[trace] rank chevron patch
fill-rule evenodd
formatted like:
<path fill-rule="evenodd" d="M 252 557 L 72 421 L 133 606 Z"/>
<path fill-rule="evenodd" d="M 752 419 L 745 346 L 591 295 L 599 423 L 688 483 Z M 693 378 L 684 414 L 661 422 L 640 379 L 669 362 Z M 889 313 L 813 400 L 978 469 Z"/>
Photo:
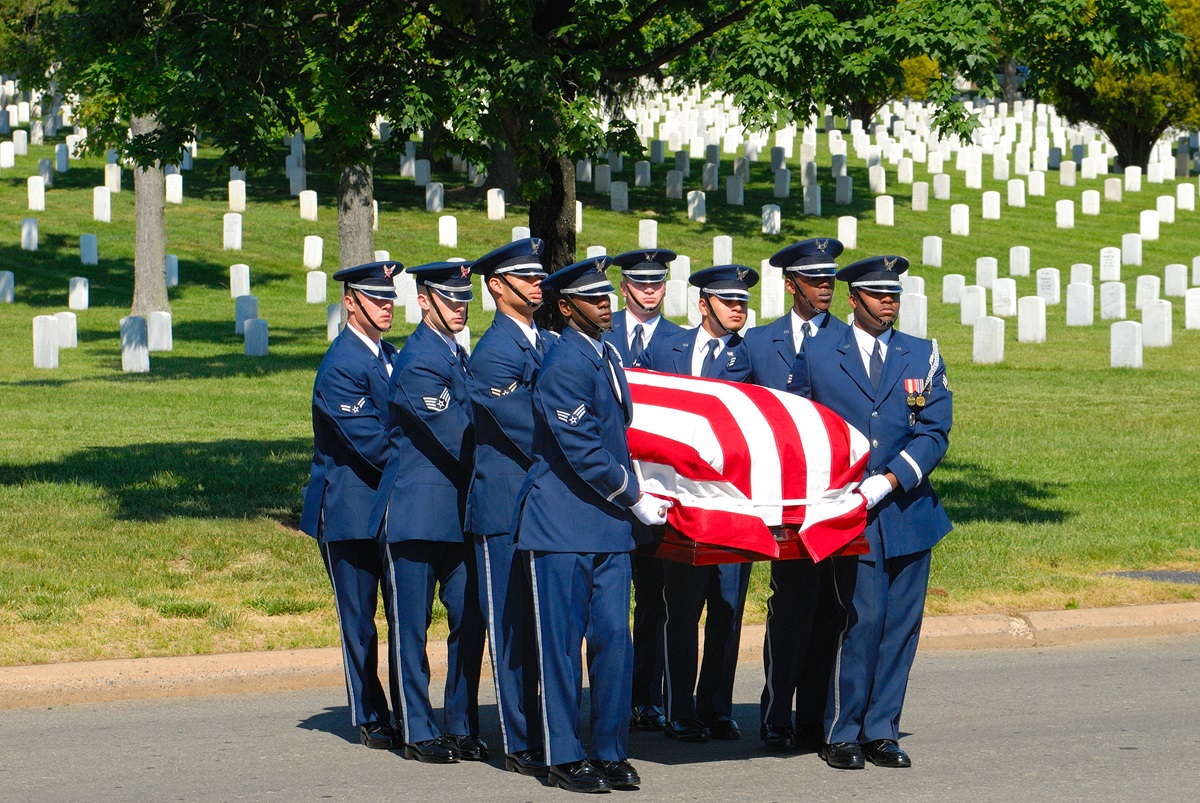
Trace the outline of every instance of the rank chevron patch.
<path fill-rule="evenodd" d="M 556 414 L 559 420 L 571 426 L 576 426 L 586 413 L 585 405 L 581 403 L 577 408 L 569 412 L 561 410 L 556 410 Z"/>
<path fill-rule="evenodd" d="M 490 388 L 491 395 L 494 397 L 501 397 L 510 394 L 516 390 L 518 386 L 518 381 L 513 381 L 509 386 L 501 388 L 493 387 Z"/>
<path fill-rule="evenodd" d="M 443 388 L 441 393 L 437 397 L 427 396 L 421 397 L 428 411 L 440 412 L 445 410 L 449 406 L 450 398 L 449 388 Z"/>
<path fill-rule="evenodd" d="M 356 415 L 362 410 L 365 404 L 365 397 L 361 397 L 354 405 L 345 404 L 341 404 L 340 408 L 342 412 L 348 413 Z"/>

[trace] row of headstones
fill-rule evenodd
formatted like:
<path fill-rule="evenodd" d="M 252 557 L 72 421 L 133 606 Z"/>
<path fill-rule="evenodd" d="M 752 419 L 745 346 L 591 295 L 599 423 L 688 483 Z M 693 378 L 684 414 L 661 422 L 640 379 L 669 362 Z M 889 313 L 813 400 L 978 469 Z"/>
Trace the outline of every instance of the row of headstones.
<path fill-rule="evenodd" d="M 87 277 L 70 277 L 68 284 L 68 303 L 70 309 L 85 310 L 89 308 L 90 282 Z M 11 271 L 0 271 L 0 303 L 15 303 L 15 274 Z M 176 255 L 168 254 L 165 258 L 165 266 L 166 284 L 168 288 L 177 287 L 179 280 L 178 259 Z M 84 265 L 96 265 L 95 235 L 83 235 L 81 239 L 90 238 L 91 242 L 90 262 L 88 251 L 84 251 Z"/>
<path fill-rule="evenodd" d="M 144 373 L 150 370 L 149 353 L 154 351 L 163 352 L 173 350 L 171 314 L 164 311 L 155 311 L 146 316 L 127 316 L 122 318 L 119 325 L 123 372 L 131 373 Z M 77 347 L 77 324 L 75 312 L 60 312 L 54 315 L 40 315 L 33 318 L 33 351 L 34 367 L 41 369 L 57 369 L 60 365 L 60 350 Z"/>

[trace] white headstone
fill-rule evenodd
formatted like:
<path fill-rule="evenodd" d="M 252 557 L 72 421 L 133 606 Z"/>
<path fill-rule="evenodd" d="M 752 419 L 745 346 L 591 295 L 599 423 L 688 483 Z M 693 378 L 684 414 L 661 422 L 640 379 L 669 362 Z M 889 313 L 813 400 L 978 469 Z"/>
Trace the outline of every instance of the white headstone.
<path fill-rule="evenodd" d="M 1138 266 L 1142 266 L 1142 239 L 1140 235 L 1136 233 L 1130 233 L 1122 235 L 1121 256 L 1122 265 Z"/>
<path fill-rule="evenodd" d="M 1025 343 L 1044 343 L 1046 339 L 1046 300 L 1037 296 L 1027 296 L 1019 299 L 1017 303 L 1018 317 L 1018 342 Z"/>
<path fill-rule="evenodd" d="M 1094 321 L 1094 288 L 1092 284 L 1072 283 L 1067 286 L 1066 326 L 1092 326 Z"/>
<path fill-rule="evenodd" d="M 152 352 L 168 352 L 173 350 L 172 317 L 170 312 L 162 311 L 152 311 L 147 316 L 148 350 Z"/>
<path fill-rule="evenodd" d="M 1192 330 L 1200 329 L 1200 287 L 1196 287 L 1188 289 L 1185 295 L 1185 329 Z"/>
<path fill-rule="evenodd" d="M 718 190 L 719 178 L 719 164 L 711 162 L 705 162 L 702 167 L 702 189 L 706 192 L 712 192 Z"/>
<path fill-rule="evenodd" d="M 425 188 L 425 208 L 427 212 L 435 212 L 439 213 L 444 211 L 444 188 L 442 183 L 438 182 L 429 182 Z"/>
<path fill-rule="evenodd" d="M 664 307 L 664 314 L 670 318 L 682 317 L 687 314 L 687 300 L 688 284 L 686 280 L 671 278 L 666 284 Z"/>
<path fill-rule="evenodd" d="M 27 191 L 28 207 L 30 211 L 45 211 L 45 182 L 41 176 L 30 176 L 27 180 Z"/>
<path fill-rule="evenodd" d="M 774 198 L 786 198 L 790 197 L 791 171 L 785 167 L 775 171 L 774 178 Z"/>
<path fill-rule="evenodd" d="M 55 146 L 55 173 L 65 173 L 69 171 L 69 150 L 66 144 L 60 143 Z"/>
<path fill-rule="evenodd" d="M 111 221 L 111 195 L 109 190 L 104 187 L 95 187 L 93 190 L 93 218 L 98 221 L 107 223 Z"/>
<path fill-rule="evenodd" d="M 458 243 L 457 228 L 457 220 L 455 216 L 449 215 L 444 215 L 439 217 L 439 245 L 451 248 L 457 248 Z"/>
<path fill-rule="evenodd" d="M 658 225 L 657 221 L 649 219 L 641 219 L 638 224 L 638 248 L 657 248 L 658 232 Z"/>
<path fill-rule="evenodd" d="M 74 312 L 66 311 L 61 311 L 54 314 L 58 327 L 57 333 L 59 349 L 73 348 L 77 348 L 78 344 L 77 327 L 77 317 Z"/>
<path fill-rule="evenodd" d="M 89 307 L 89 280 L 85 277 L 71 277 L 69 281 L 69 309 L 76 310 L 87 310 Z"/>
<path fill-rule="evenodd" d="M 762 223 L 761 229 L 763 234 L 774 235 L 780 234 L 781 228 L 781 209 L 779 205 L 775 204 L 767 204 L 762 207 L 761 221 Z"/>
<path fill-rule="evenodd" d="M 698 287 L 689 285 L 687 288 L 687 310 L 686 312 L 689 326 L 695 327 L 699 326 L 702 320 L 702 316 L 699 310 L 698 305 L 700 293 Z"/>
<path fill-rule="evenodd" d="M 318 197 L 316 192 L 312 190 L 305 190 L 299 193 L 299 199 L 300 219 L 308 221 L 318 221 Z"/>
<path fill-rule="evenodd" d="M 1176 208 L 1180 211 L 1195 211 L 1196 207 L 1196 194 L 1197 186 L 1187 182 L 1182 182 L 1176 185 Z"/>
<path fill-rule="evenodd" d="M 576 183 L 588 183 L 593 181 L 593 167 L 590 159 L 581 160 L 576 163 Z"/>
<path fill-rule="evenodd" d="M 942 249 L 943 243 L 941 237 L 934 235 L 927 235 L 922 240 L 922 264 L 927 266 L 936 267 L 942 267 Z"/>
<path fill-rule="evenodd" d="M 0 270 L 0 303 L 7 303 L 11 304 L 15 302 L 14 272 L 6 270 Z"/>
<path fill-rule="evenodd" d="M 233 299 L 242 296 L 248 296 L 250 293 L 250 274 L 248 265 L 239 263 L 230 266 L 230 294 Z"/>
<path fill-rule="evenodd" d="M 1063 161 L 1059 167 L 1059 180 L 1060 186 L 1069 187 L 1075 186 L 1076 182 L 1076 164 L 1071 161 Z"/>
<path fill-rule="evenodd" d="M 503 189 L 497 188 L 492 188 L 487 191 L 487 216 L 489 220 L 505 220 L 505 195 Z"/>
<path fill-rule="evenodd" d="M 731 236 L 725 235 L 718 235 L 713 238 L 713 265 L 725 265 L 733 263 L 733 241 Z"/>
<path fill-rule="evenodd" d="M 669 277 L 672 279 L 682 280 L 686 286 L 691 270 L 691 261 L 690 256 L 680 254 L 669 264 Z"/>
<path fill-rule="evenodd" d="M 431 162 L 426 159 L 417 159 L 414 163 L 414 178 L 416 186 L 421 187 L 427 186 L 431 180 Z"/>
<path fill-rule="evenodd" d="M 1081 212 L 1083 215 L 1096 216 L 1100 214 L 1100 193 L 1095 190 L 1086 190 L 1082 193 L 1081 202 Z"/>
<path fill-rule="evenodd" d="M 942 303 L 948 303 L 957 304 L 961 303 L 962 295 L 963 290 L 966 284 L 964 275 L 958 274 L 948 274 L 943 277 L 942 290 Z"/>
<path fill-rule="evenodd" d="M 1163 224 L 1170 224 L 1175 222 L 1175 200 L 1174 196 L 1166 195 L 1156 197 L 1156 210 L 1159 222 Z"/>
<path fill-rule="evenodd" d="M 683 199 L 683 172 L 676 170 L 672 170 L 667 172 L 666 183 L 666 197 L 669 199 Z"/>
<path fill-rule="evenodd" d="M 240 213 L 230 212 L 223 215 L 223 248 L 226 250 L 241 250 L 242 246 L 242 216 Z"/>
<path fill-rule="evenodd" d="M 165 202 L 179 205 L 183 203 L 183 176 L 177 173 L 165 176 Z M 116 165 L 109 165 L 110 168 Z"/>
<path fill-rule="evenodd" d="M 998 317 L 1011 317 L 1017 313 L 1017 288 L 1016 279 L 1007 278 L 996 278 L 991 286 L 992 302 L 992 315 Z"/>
<path fill-rule="evenodd" d="M 257 297 L 250 295 L 243 295 L 235 298 L 235 332 L 238 334 L 244 334 L 246 321 L 258 317 L 258 301 Z"/>
<path fill-rule="evenodd" d="M 1135 321 L 1119 321 L 1111 325 L 1110 332 L 1110 367 L 1117 368 L 1141 368 L 1143 364 L 1143 325 Z"/>
<path fill-rule="evenodd" d="M 341 317 L 342 303 L 334 303 L 327 306 L 326 333 L 327 337 L 327 341 L 333 341 L 337 337 L 341 330 L 342 324 Z"/>
<path fill-rule="evenodd" d="M 244 331 L 244 352 L 247 357 L 266 357 L 269 352 L 269 326 L 266 320 L 255 317 L 246 321 Z"/>
<path fill-rule="evenodd" d="M 303 267 L 310 269 L 318 269 L 322 266 L 323 258 L 323 240 L 320 236 L 314 235 L 305 235 L 303 243 Z"/>
<path fill-rule="evenodd" d="M 998 260 L 993 257 L 980 257 L 976 259 L 976 279 L 975 284 L 982 286 L 986 288 L 990 288 L 998 275 Z"/>
<path fill-rule="evenodd" d="M 906 292 L 901 295 L 899 320 L 896 327 L 902 332 L 920 338 L 925 338 L 927 333 L 927 297 L 923 294 Z"/>
<path fill-rule="evenodd" d="M 1165 266 L 1164 273 L 1163 296 L 1183 296 L 1188 288 L 1187 265 L 1174 263 Z"/>
<path fill-rule="evenodd" d="M 1007 182 L 1007 204 L 1011 207 L 1022 208 L 1026 206 L 1025 191 L 1025 181 L 1022 179 L 1012 179 Z"/>
<path fill-rule="evenodd" d="M 1192 276 L 1190 284 L 1193 286 L 1200 286 L 1200 256 L 1193 257 L 1192 266 Z"/>
<path fill-rule="evenodd" d="M 246 184 L 244 180 L 238 179 L 228 181 L 228 190 L 229 210 L 235 212 L 244 212 L 246 208 Z"/>
<path fill-rule="evenodd" d="M 1100 284 L 1100 314 L 1101 320 L 1119 320 L 1126 318 L 1126 289 L 1124 283 L 1117 281 L 1110 281 Z"/>
<path fill-rule="evenodd" d="M 1172 345 L 1172 303 L 1163 299 L 1154 299 L 1146 302 L 1142 309 L 1142 324 L 1143 346 L 1148 347 L 1168 347 Z"/>
<path fill-rule="evenodd" d="M 57 369 L 59 365 L 58 319 L 52 315 L 40 315 L 33 318 L 33 351 L 34 367 L 41 369 Z"/>
<path fill-rule="evenodd" d="M 610 198 L 610 210 L 616 212 L 627 212 L 629 208 L 628 195 L 628 186 L 626 181 L 612 181 L 609 186 Z"/>
<path fill-rule="evenodd" d="M 924 212 L 928 211 L 929 197 L 929 184 L 926 182 L 915 182 L 912 186 L 912 196 L 911 203 L 913 212 Z"/>
<path fill-rule="evenodd" d="M 1037 296 L 1045 300 L 1047 305 L 1058 305 L 1061 301 L 1061 285 L 1060 272 L 1057 268 L 1048 267 L 1037 270 L 1036 275 Z"/>
<path fill-rule="evenodd" d="M 1142 172 L 1140 166 L 1130 166 L 1125 168 L 1124 173 L 1124 190 L 1128 192 L 1139 192 L 1141 189 L 1141 184 Z"/>
<path fill-rule="evenodd" d="M 594 245 L 586 247 L 586 257 L 590 259 L 606 255 L 607 251 L 606 247 L 601 245 Z"/>
<path fill-rule="evenodd" d="M 519 240 L 530 238 L 531 234 L 530 228 L 526 226 L 516 226 L 511 229 L 511 242 L 515 242 Z"/>
<path fill-rule="evenodd" d="M 970 326 L 987 314 L 987 293 L 985 288 L 977 285 L 968 285 L 961 289 L 960 312 L 960 324 Z"/>
<path fill-rule="evenodd" d="M 0 169 L 8 169 L 15 167 L 15 151 L 14 144 L 10 141 L 0 142 Z"/>
<path fill-rule="evenodd" d="M 1030 250 L 1028 246 L 1012 246 L 1009 251 L 1009 276 L 1028 276 L 1030 273 Z"/>
<path fill-rule="evenodd" d="M 121 192 L 122 178 L 120 164 L 106 164 L 104 167 L 104 185 L 110 192 L 115 194 Z"/>
<path fill-rule="evenodd" d="M 1056 201 L 1055 205 L 1056 213 L 1056 227 L 1060 229 L 1074 229 L 1074 201 L 1066 199 Z M 1063 164 L 1073 164 L 1070 161 Z"/>
<path fill-rule="evenodd" d="M 1076 263 L 1071 266 L 1070 273 L 1070 283 L 1092 284 L 1093 270 L 1092 265 L 1085 263 Z"/>
<path fill-rule="evenodd" d="M 164 269 L 167 289 L 170 289 L 178 286 L 179 282 L 179 264 L 177 255 L 172 254 L 165 254 Z"/>
<path fill-rule="evenodd" d="M 886 184 L 886 174 L 883 165 L 874 165 L 868 169 L 868 190 L 873 194 L 880 195 L 887 193 Z"/>
<path fill-rule="evenodd" d="M 123 373 L 148 373 L 150 369 L 150 363 L 148 343 L 148 329 L 146 319 L 141 316 L 127 316 L 120 320 L 120 335 L 122 366 Z"/>
<path fill-rule="evenodd" d="M 970 232 L 970 207 L 966 204 L 953 204 L 950 210 L 951 214 L 950 219 L 950 231 L 952 235 L 969 236 Z"/>
<path fill-rule="evenodd" d="M 1045 172 L 1036 170 L 1030 172 L 1027 178 L 1027 194 L 1031 197 L 1044 197 L 1046 193 L 1045 190 Z"/>
<path fill-rule="evenodd" d="M 1113 247 L 1105 247 L 1100 250 L 1099 281 L 1103 282 L 1108 281 L 1120 281 L 1121 267 L 1121 249 Z"/>
<path fill-rule="evenodd" d="M 327 276 L 323 271 L 314 270 L 307 273 L 306 278 L 306 303 L 313 304 L 325 304 L 327 299 Z"/>
<path fill-rule="evenodd" d="M 649 187 L 651 183 L 651 163 L 648 161 L 635 161 L 635 172 L 634 187 Z"/>
<path fill-rule="evenodd" d="M 991 364 L 1003 362 L 1004 356 L 1004 339 L 1005 323 L 1003 319 L 995 317 L 983 316 L 974 323 L 973 352 L 973 362 L 979 364 Z"/>
<path fill-rule="evenodd" d="M 705 194 L 701 191 L 689 191 L 687 196 L 688 212 L 688 218 L 693 221 L 702 223 L 706 222 L 706 215 Z"/>
<path fill-rule="evenodd" d="M 940 173 L 934 176 L 933 185 L 933 194 L 934 200 L 950 200 L 951 190 L 951 183 L 949 174 Z"/>
<path fill-rule="evenodd" d="M 853 216 L 841 216 L 837 218 L 838 228 L 838 233 L 837 238 L 843 245 L 846 250 L 853 250 L 857 248 L 857 218 Z"/>
<path fill-rule="evenodd" d="M 1154 275 L 1139 275 L 1136 282 L 1135 309 L 1139 310 L 1143 310 L 1148 302 L 1159 299 L 1160 297 L 1161 281 L 1159 277 Z"/>
<path fill-rule="evenodd" d="M 1119 178 L 1107 178 L 1104 182 L 1104 200 L 1112 202 L 1121 203 L 1123 194 L 1122 189 L 1122 180 Z"/>
<path fill-rule="evenodd" d="M 876 196 L 875 203 L 875 221 L 877 225 L 884 226 L 894 226 L 894 200 L 891 196 L 885 195 Z"/>
<path fill-rule="evenodd" d="M 575 232 L 578 234 L 583 232 L 583 205 L 581 201 L 576 201 L 575 206 Z"/>
<path fill-rule="evenodd" d="M 983 193 L 982 198 L 982 217 L 986 220 L 999 220 L 1001 216 L 1001 200 L 1000 193 L 996 191 L 988 191 Z"/>

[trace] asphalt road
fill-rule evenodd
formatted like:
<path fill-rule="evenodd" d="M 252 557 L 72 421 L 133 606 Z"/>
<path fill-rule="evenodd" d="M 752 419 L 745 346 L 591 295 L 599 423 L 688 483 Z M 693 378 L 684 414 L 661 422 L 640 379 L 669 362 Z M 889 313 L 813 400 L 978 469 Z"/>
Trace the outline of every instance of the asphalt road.
<path fill-rule="evenodd" d="M 757 737 L 757 701 L 763 675 L 756 665 L 741 666 L 735 714 L 747 735 L 741 742 L 683 746 L 655 734 L 634 733 L 630 755 L 645 781 L 640 792 L 615 792 L 612 799 L 777 801 L 803 799 L 873 801 L 1111 801 L 1200 799 L 1200 635 L 1163 639 L 1110 641 L 1070 647 L 920 653 L 910 684 L 902 744 L 915 761 L 912 770 L 833 771 L 812 754 L 778 757 L 762 753 Z M 568 800 L 570 794 L 504 771 L 496 764 L 424 765 L 357 745 L 340 690 L 318 690 L 0 710 L 0 801 L 319 800 Z M 485 690 L 484 736 L 500 752 L 490 688 Z"/>

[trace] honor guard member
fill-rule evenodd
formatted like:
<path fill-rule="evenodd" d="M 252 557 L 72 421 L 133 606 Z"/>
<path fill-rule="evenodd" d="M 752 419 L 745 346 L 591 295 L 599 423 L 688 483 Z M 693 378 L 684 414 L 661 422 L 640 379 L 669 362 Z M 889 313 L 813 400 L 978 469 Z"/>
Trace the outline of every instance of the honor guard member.
<path fill-rule="evenodd" d="M 339 623 L 350 713 L 362 744 L 377 749 L 399 748 L 404 740 L 393 728 L 388 702 L 377 674 L 378 638 L 375 616 L 384 570 L 374 530 L 370 527 L 369 514 L 387 459 L 388 384 L 395 347 L 380 338 L 391 326 L 395 293 L 392 276 L 404 266 L 393 262 L 377 262 L 338 271 L 333 279 L 344 283 L 343 304 L 347 313 L 347 325 L 333 341 L 319 367 L 314 384 L 312 405 L 314 452 L 299 528 L 316 538 L 333 588 Z M 398 693 L 395 670 L 389 667 L 391 700 L 396 703 Z M 389 643 L 394 644 L 394 635 L 389 632 Z M 385 593 L 385 609 L 391 604 Z"/>
<path fill-rule="evenodd" d="M 765 687 L 762 695 L 760 736 L 770 751 L 788 752 L 802 745 L 815 749 L 820 745 L 834 631 L 828 624 L 831 589 L 827 580 L 829 564 L 802 560 L 771 561 L 771 595 L 768 604 L 764 649 Z M 773 254 L 768 263 L 783 269 L 784 287 L 793 300 L 790 312 L 772 323 L 747 331 L 745 341 L 753 369 L 751 383 L 785 391 L 792 366 L 804 340 L 819 336 L 838 337 L 848 331 L 847 324 L 829 312 L 833 297 L 837 257 L 843 252 L 843 244 L 834 238 L 814 238 L 795 243 Z"/>
<path fill-rule="evenodd" d="M 475 261 L 471 271 L 480 274 L 497 307 L 493 322 L 474 348 L 469 364 L 476 440 L 474 474 L 467 499 L 466 529 L 474 541 L 479 578 L 480 606 L 485 616 L 506 768 L 520 773 L 545 776 L 538 716 L 536 650 L 532 629 L 532 605 L 523 561 L 514 559 L 517 547 L 510 531 L 517 494 L 532 463 L 534 420 L 532 392 L 547 347 L 553 336 L 536 328 L 533 315 L 542 303 L 541 282 L 547 275 L 540 261 L 544 243 L 538 238 L 526 238 L 503 245 Z"/>
<path fill-rule="evenodd" d="M 526 559 L 534 603 L 544 751 L 551 784 L 575 792 L 598 792 L 638 785 L 640 777 L 627 760 L 632 662 L 632 646 L 629 625 L 634 516 L 647 525 L 664 524 L 670 502 L 642 494 L 631 461 L 625 432 L 632 418 L 631 396 L 615 349 L 600 338 L 611 327 L 610 284 L 605 274 L 611 258 L 603 256 L 562 268 L 542 281 L 558 295 L 556 306 L 566 325 L 544 361 L 534 391 L 534 462 L 520 490 L 514 525 L 518 547 Z M 591 691 L 591 757 L 584 751 L 580 725 L 582 642 L 586 638 Z"/>
<path fill-rule="evenodd" d="M 388 592 L 392 599 L 389 627 L 398 633 L 390 660 L 396 664 L 400 683 L 400 717 L 406 740 L 404 756 L 433 764 L 488 758 L 488 748 L 479 737 L 477 696 L 484 637 L 478 597 L 474 547 L 463 536 L 463 515 L 472 466 L 473 435 L 465 351 L 453 339 L 465 326 L 471 293 L 470 262 L 440 262 L 406 269 L 415 278 L 423 317 L 395 359 L 390 386 L 390 455 L 370 517 L 383 544 Z M 447 611 L 449 629 L 443 729 L 438 727 L 429 698 L 429 668 L 425 648 L 435 586 L 440 585 L 440 598 Z"/>
<path fill-rule="evenodd" d="M 856 489 L 866 498 L 868 555 L 833 558 L 833 589 L 846 614 L 838 642 L 826 708 L 821 756 L 832 768 L 860 769 L 866 760 L 883 767 L 908 767 L 912 763 L 897 744 L 901 711 L 921 624 L 929 572 L 931 549 L 952 527 L 928 479 L 946 452 L 952 419 L 952 400 L 936 341 L 916 338 L 892 329 L 899 310 L 900 276 L 909 265 L 902 256 L 880 256 L 856 262 L 838 272 L 837 278 L 849 283 L 854 325 L 836 336 L 823 335 L 806 341 L 794 365 L 789 389 L 833 410 L 868 437 L 871 448 L 865 480 Z"/>
<path fill-rule="evenodd" d="M 632 557 L 634 597 L 633 624 L 634 661 L 631 724 L 639 729 L 660 730 L 665 726 L 662 628 L 664 613 L 662 594 L 662 560 L 656 557 L 635 552 Z M 613 265 L 622 269 L 620 288 L 625 301 L 625 310 L 613 314 L 612 331 L 603 335 L 604 341 L 612 343 L 626 366 L 633 366 L 655 336 L 668 337 L 684 329 L 661 315 L 669 266 L 678 254 L 666 249 L 644 249 L 621 254 L 613 258 Z"/>
<path fill-rule="evenodd" d="M 682 741 L 703 742 L 713 738 L 729 740 L 741 738 L 738 726 L 732 715 L 732 696 L 739 647 L 741 620 L 752 566 L 749 562 L 695 567 L 663 560 L 665 616 L 664 626 L 667 735 Z M 747 381 L 752 370 L 749 357 L 739 333 L 746 323 L 751 288 L 760 280 L 756 271 L 740 264 L 707 268 L 691 275 L 688 282 L 700 289 L 701 326 L 656 340 L 640 360 L 641 366 L 651 370 L 737 382 Z M 701 614 L 707 606 L 704 643 L 708 646 L 697 677 L 698 650 L 697 631 Z"/>

